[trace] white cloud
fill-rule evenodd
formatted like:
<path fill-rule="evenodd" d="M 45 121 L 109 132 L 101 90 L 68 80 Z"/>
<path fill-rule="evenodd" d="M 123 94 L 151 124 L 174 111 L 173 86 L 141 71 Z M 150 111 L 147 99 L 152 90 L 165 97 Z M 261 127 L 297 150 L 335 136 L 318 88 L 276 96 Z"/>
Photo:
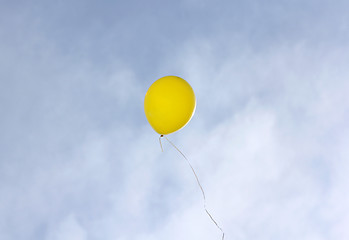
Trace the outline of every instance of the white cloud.
<path fill-rule="evenodd" d="M 74 215 L 69 215 L 59 223 L 54 226 L 52 226 L 53 230 L 47 238 L 47 240 L 86 240 L 87 236 L 85 231 L 81 226 L 76 219 Z"/>
<path fill-rule="evenodd" d="M 145 92 L 155 75 L 177 74 L 189 81 L 196 91 L 198 106 L 194 117 L 188 126 L 170 137 L 192 162 L 206 191 L 208 207 L 227 234 L 225 239 L 336 239 L 348 239 L 348 176 L 348 135 L 347 124 L 349 105 L 348 94 L 347 45 L 302 38 L 302 31 L 288 41 L 261 39 L 259 47 L 254 44 L 260 40 L 246 41 L 250 37 L 264 35 L 241 29 L 216 36 L 208 34 L 187 35 L 173 39 L 150 58 L 157 61 L 130 63 L 132 57 L 125 59 L 118 52 L 123 46 L 116 47 L 109 42 L 118 38 L 120 32 L 110 33 L 110 28 L 101 29 L 102 39 L 90 39 L 88 44 L 74 51 L 81 39 L 77 37 L 69 48 L 51 36 L 36 17 L 34 26 L 13 36 L 17 29 L 23 29 L 30 18 L 29 9 L 24 18 L 21 14 L 0 33 L 25 44 L 18 48 L 15 41 L 0 42 L 0 49 L 4 50 L 0 60 L 7 67 L 0 70 L 2 80 L 2 125 L 0 172 L 0 239 L 107 239 L 127 240 L 180 239 L 220 239 L 220 233 L 202 209 L 202 199 L 194 177 L 184 159 L 164 141 L 165 152 L 161 154 L 157 136 L 146 122 L 142 107 Z M 93 51 L 94 41 L 105 43 L 103 50 L 110 49 L 112 57 L 99 63 L 98 51 Z M 149 39 L 131 53 L 138 59 L 139 49 L 147 45 L 156 44 Z M 128 50 L 135 46 L 124 38 L 123 42 Z M 79 29 L 75 35 L 91 33 Z M 146 62 L 141 71 L 136 67 Z"/>
<path fill-rule="evenodd" d="M 222 219 L 228 237 L 244 239 L 295 239 L 328 239 L 332 237 L 344 240 L 349 234 L 345 229 L 349 213 L 342 201 L 348 201 L 345 191 L 348 182 L 344 176 L 337 181 L 339 167 L 344 175 L 343 161 L 335 153 L 345 150 L 345 125 L 346 113 L 349 108 L 346 92 L 348 88 L 345 70 L 346 57 L 337 51 L 335 55 L 332 50 L 302 45 L 278 47 L 272 52 L 257 54 L 248 51 L 246 55 L 230 56 L 220 68 L 216 66 L 220 56 L 214 55 L 216 45 L 203 47 L 200 41 L 192 43 L 187 48 L 192 50 L 178 57 L 179 67 L 198 93 L 199 106 L 193 121 L 200 124 L 193 124 L 182 130 L 183 135 L 175 134 L 174 138 L 181 141 L 189 156 L 198 168 L 212 207 L 217 213 L 218 219 Z M 178 218 L 178 212 L 173 213 L 173 219 L 153 237 L 173 236 L 173 225 L 183 234 L 182 238 L 190 237 L 192 233 L 201 234 L 203 227 L 198 223 L 191 229 L 185 228 L 187 219 L 193 218 L 200 223 L 199 216 L 188 215 L 190 210 L 179 213 L 186 218 Z M 206 125 L 217 115 L 207 113 L 216 110 L 219 102 L 227 115 L 219 116 L 220 124 Z M 240 107 L 234 107 L 234 100 L 244 104 Z M 337 204 L 330 205 L 326 204 L 329 198 Z M 181 205 L 188 204 L 184 199 Z M 207 236 L 199 239 L 211 239 Z M 200 205 L 199 198 L 196 205 Z"/>

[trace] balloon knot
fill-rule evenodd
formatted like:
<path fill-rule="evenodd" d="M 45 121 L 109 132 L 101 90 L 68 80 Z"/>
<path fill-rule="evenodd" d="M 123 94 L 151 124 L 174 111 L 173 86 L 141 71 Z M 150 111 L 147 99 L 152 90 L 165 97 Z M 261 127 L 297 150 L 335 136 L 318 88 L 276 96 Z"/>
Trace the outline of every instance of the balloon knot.
<path fill-rule="evenodd" d="M 165 135 L 160 135 L 160 137 L 163 137 Z"/>

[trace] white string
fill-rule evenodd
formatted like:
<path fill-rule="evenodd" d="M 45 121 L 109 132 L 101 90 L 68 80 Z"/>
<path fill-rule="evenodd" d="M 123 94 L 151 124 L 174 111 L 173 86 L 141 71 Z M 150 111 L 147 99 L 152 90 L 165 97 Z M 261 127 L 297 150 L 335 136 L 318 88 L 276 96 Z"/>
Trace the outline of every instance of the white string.
<path fill-rule="evenodd" d="M 159 140 L 160 146 L 163 153 L 163 149 L 161 139 L 163 136 L 164 135 L 160 135 Z"/>
<path fill-rule="evenodd" d="M 161 135 L 159 138 L 161 148 L 163 152 L 163 150 L 161 142 L 161 138 L 164 137 L 184 158 L 187 162 L 191 169 L 194 175 L 202 193 L 204 204 L 204 209 L 205 211 L 212 221 L 216 226 L 222 233 L 222 240 L 224 240 L 225 234 L 223 230 L 207 209 L 206 204 L 206 198 L 204 190 L 194 169 L 190 162 L 187 158 L 166 136 Z"/>

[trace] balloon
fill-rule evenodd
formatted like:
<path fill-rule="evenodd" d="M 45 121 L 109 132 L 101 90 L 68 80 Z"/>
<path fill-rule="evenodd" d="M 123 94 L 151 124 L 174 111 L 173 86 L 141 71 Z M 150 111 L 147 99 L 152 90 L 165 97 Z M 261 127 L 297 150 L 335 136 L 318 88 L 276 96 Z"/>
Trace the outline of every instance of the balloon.
<path fill-rule="evenodd" d="M 196 100 L 194 92 L 191 86 L 182 78 L 174 76 L 167 76 L 159 79 L 152 84 L 145 95 L 144 104 L 144 108 L 146 117 L 153 129 L 159 134 L 164 135 L 172 133 L 184 127 L 189 122 L 193 115 L 196 107 Z"/>

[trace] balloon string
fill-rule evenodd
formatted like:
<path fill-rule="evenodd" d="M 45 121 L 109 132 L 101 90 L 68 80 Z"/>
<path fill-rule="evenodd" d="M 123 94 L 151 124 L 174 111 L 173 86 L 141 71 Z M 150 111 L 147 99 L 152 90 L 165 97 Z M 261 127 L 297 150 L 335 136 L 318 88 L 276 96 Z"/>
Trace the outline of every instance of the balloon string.
<path fill-rule="evenodd" d="M 187 162 L 191 169 L 194 175 L 202 193 L 203 198 L 204 202 L 204 209 L 205 211 L 212 221 L 216 226 L 222 233 L 222 240 L 224 240 L 225 234 L 223 230 L 207 209 L 206 204 L 206 198 L 204 190 L 194 169 L 190 162 L 187 158 L 166 136 L 161 135 L 159 138 L 159 139 L 162 151 L 163 150 L 161 142 L 161 138 L 164 137 L 184 158 Z"/>
<path fill-rule="evenodd" d="M 163 149 L 161 139 L 163 136 L 164 135 L 160 135 L 159 137 L 159 141 L 161 149 L 162 153 L 163 151 Z"/>

